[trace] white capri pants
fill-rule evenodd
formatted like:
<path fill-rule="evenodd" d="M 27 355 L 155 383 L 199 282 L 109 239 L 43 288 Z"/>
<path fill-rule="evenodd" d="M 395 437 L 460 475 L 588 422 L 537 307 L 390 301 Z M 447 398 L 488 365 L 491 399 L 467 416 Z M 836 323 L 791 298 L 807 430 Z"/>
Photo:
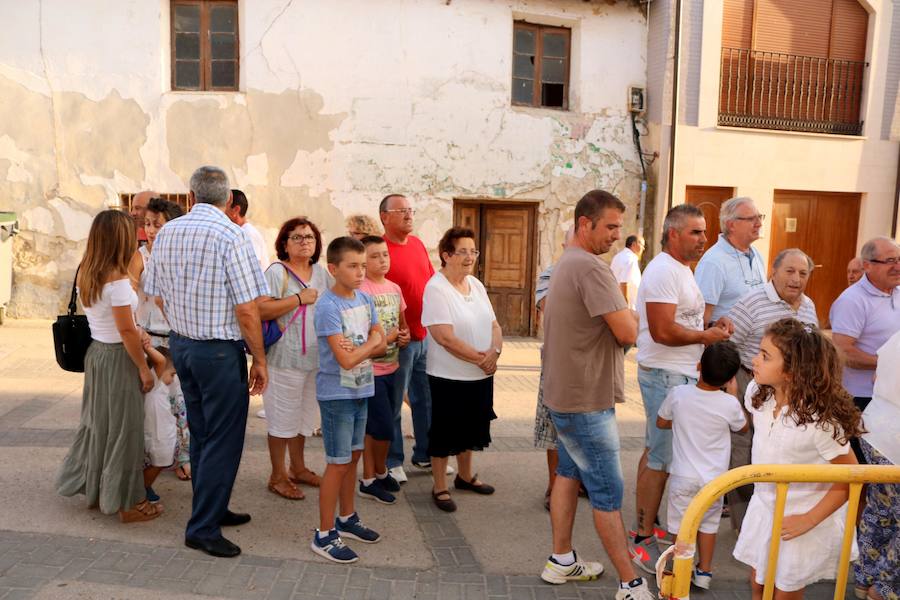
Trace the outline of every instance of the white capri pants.
<path fill-rule="evenodd" d="M 158 380 L 152 390 L 144 395 L 144 430 L 145 452 L 147 460 L 152 467 L 167 467 L 173 464 L 177 439 L 177 428 L 176 419 L 172 412 L 169 396 L 169 387 L 162 382 Z"/>
<path fill-rule="evenodd" d="M 314 429 L 318 427 L 320 418 L 316 394 L 316 370 L 286 369 L 268 366 L 269 380 L 268 385 L 263 395 L 268 434 L 273 437 L 289 439 L 301 435 L 307 437 L 312 435 Z"/>
<path fill-rule="evenodd" d="M 667 525 L 668 532 L 678 533 L 684 513 L 690 503 L 704 485 L 703 481 L 678 476 L 670 475 L 668 482 Z M 723 505 L 723 501 L 720 497 L 703 516 L 699 529 L 700 533 L 714 534 L 718 532 Z"/>

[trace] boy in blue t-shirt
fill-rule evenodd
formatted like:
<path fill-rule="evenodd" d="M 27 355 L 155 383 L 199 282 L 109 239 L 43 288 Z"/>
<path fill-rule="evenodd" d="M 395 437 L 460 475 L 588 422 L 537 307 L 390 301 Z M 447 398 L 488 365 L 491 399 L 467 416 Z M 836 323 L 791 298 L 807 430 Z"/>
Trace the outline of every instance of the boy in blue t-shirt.
<path fill-rule="evenodd" d="M 371 358 L 386 353 L 385 335 L 379 323 L 375 306 L 371 298 L 358 290 L 365 276 L 366 258 L 363 244 L 350 236 L 332 240 L 327 249 L 328 270 L 336 281 L 333 288 L 322 295 L 316 304 L 315 323 L 319 353 L 319 369 L 316 379 L 317 398 L 319 403 L 327 465 L 321 482 L 319 498 L 320 525 L 315 534 L 311 546 L 312 551 L 334 562 L 347 563 L 358 561 L 358 555 L 343 543 L 342 536 L 368 543 L 380 541 L 380 535 L 362 524 L 354 508 L 357 467 L 364 445 L 368 399 L 374 395 L 374 382 Z M 334 517 L 339 502 L 340 516 Z"/>

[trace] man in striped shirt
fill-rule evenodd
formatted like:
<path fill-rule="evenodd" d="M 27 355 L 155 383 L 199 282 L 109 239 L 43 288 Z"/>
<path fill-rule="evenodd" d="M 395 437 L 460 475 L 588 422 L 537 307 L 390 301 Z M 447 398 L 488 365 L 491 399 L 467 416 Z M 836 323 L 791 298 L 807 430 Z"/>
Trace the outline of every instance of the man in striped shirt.
<path fill-rule="evenodd" d="M 742 366 L 736 375 L 738 400 L 743 401 L 747 386 L 752 378 L 752 360 L 759 352 L 760 344 L 765 331 L 770 324 L 783 318 L 795 318 L 802 322 L 819 326 L 814 302 L 804 293 L 814 267 L 814 261 L 799 249 L 793 248 L 781 251 L 774 260 L 772 278 L 763 287 L 750 292 L 742 298 L 731 308 L 729 315 L 735 327 L 731 339 L 737 346 L 740 354 Z M 736 530 L 740 528 L 753 488 L 750 484 L 728 493 L 728 500 L 732 523 Z M 730 468 L 749 464 L 751 456 L 752 430 L 742 433 L 732 433 L 732 451 Z"/>
<path fill-rule="evenodd" d="M 225 214 L 224 209 L 232 194 L 225 172 L 215 167 L 199 167 L 190 179 L 191 213 L 166 224 L 160 231 L 154 244 L 154 259 L 146 268 L 145 293 L 163 298 L 165 313 L 171 327 L 170 348 L 185 398 L 191 433 L 190 449 L 193 493 L 192 514 L 186 528 L 185 545 L 215 556 L 231 557 L 240 554 L 240 548 L 221 536 L 221 526 L 244 524 L 251 516 L 228 511 L 228 504 L 242 454 L 250 394 L 263 393 L 268 379 L 257 300 L 270 293 L 249 239 Z M 245 341 L 253 357 L 249 375 L 241 338 Z"/>

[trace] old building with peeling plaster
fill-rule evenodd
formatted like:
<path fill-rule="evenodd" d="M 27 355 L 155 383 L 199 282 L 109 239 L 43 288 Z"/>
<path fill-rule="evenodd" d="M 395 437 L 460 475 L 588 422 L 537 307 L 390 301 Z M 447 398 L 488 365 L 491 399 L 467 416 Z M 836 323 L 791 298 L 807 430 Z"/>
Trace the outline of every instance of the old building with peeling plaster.
<path fill-rule="evenodd" d="M 417 209 L 417 234 L 432 248 L 463 207 L 487 207 L 481 215 L 504 217 L 493 208 L 527 208 L 524 271 L 519 277 L 528 291 L 537 273 L 553 260 L 578 198 L 593 187 L 613 191 L 627 203 L 626 230 L 634 229 L 642 175 L 627 106 L 629 85 L 645 86 L 647 22 L 639 2 L 604 0 L 365 0 L 338 3 L 315 0 L 238 0 L 237 5 L 237 91 L 184 91 L 173 89 L 173 3 L 168 0 L 79 0 L 33 0 L 0 4 L 7 33 L 0 40 L 0 209 L 17 212 L 22 232 L 14 241 L 14 290 L 9 315 L 51 317 L 60 309 L 82 252 L 93 214 L 121 203 L 121 195 L 151 188 L 161 193 L 185 193 L 191 172 L 201 164 L 219 164 L 250 199 L 249 217 L 271 242 L 284 219 L 304 213 L 321 226 L 327 239 L 344 233 L 344 216 L 359 212 L 377 216 L 377 202 L 389 191 L 411 196 Z M 514 105 L 512 95 L 514 23 L 566 29 L 569 36 L 566 108 Z M 491 223 L 484 221 L 482 234 L 490 235 Z"/>

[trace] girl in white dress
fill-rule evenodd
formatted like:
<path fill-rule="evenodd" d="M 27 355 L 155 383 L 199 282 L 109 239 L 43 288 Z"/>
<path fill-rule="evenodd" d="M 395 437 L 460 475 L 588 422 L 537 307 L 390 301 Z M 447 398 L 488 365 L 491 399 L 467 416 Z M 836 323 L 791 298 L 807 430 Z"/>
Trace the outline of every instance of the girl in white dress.
<path fill-rule="evenodd" d="M 754 377 L 746 392 L 745 405 L 753 420 L 754 432 L 752 455 L 752 464 L 856 464 L 855 455 L 850 450 L 849 439 L 863 432 L 860 413 L 841 384 L 842 365 L 833 344 L 815 327 L 792 319 L 782 319 L 769 326 L 753 363 Z M 821 579 L 836 578 L 849 492 L 848 484 L 795 483 L 790 485 L 786 503 L 775 580 L 775 600 L 789 600 L 802 597 L 804 587 Z M 751 567 L 751 585 L 754 600 L 762 599 L 775 505 L 775 484 L 757 482 L 734 551 L 734 557 Z"/>

